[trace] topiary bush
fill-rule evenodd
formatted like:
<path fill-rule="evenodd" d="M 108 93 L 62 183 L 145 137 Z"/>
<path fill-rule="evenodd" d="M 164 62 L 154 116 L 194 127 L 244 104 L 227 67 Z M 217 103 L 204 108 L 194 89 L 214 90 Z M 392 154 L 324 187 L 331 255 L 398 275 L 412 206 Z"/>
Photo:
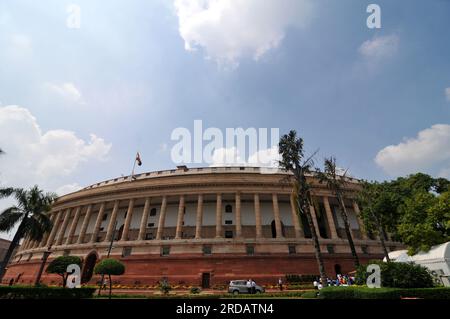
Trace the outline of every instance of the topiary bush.
<path fill-rule="evenodd" d="M 368 264 L 377 264 L 380 266 L 381 274 L 381 287 L 406 288 L 429 288 L 434 286 L 433 278 L 426 268 L 416 264 L 408 263 L 385 262 L 379 261 L 375 261 Z M 362 265 L 357 268 L 356 279 L 356 284 L 361 285 L 365 285 L 369 273 L 366 273 L 367 265 Z"/>
<path fill-rule="evenodd" d="M 102 260 L 95 266 L 94 271 L 95 274 L 106 275 L 108 275 L 109 283 L 109 295 L 111 298 L 112 288 L 112 283 L 111 276 L 113 275 L 118 276 L 116 275 L 121 275 L 125 272 L 125 268 L 124 264 L 117 260 L 112 258 L 107 258 L 109 259 L 104 259 Z M 99 293 L 100 295 L 101 288 L 102 288 L 100 285 Z"/>
<path fill-rule="evenodd" d="M 47 273 L 56 274 L 60 275 L 62 277 L 62 281 L 63 287 L 66 287 L 66 283 L 68 275 L 67 271 L 67 267 L 72 264 L 75 264 L 81 267 L 82 261 L 80 257 L 74 256 L 61 256 L 52 260 L 50 264 L 48 266 L 46 270 Z"/>

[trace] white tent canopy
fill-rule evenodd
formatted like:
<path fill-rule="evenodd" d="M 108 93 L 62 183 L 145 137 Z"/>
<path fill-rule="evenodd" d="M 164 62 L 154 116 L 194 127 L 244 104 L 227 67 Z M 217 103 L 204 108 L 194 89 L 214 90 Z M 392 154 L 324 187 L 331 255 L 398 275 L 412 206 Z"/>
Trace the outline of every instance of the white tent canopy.
<path fill-rule="evenodd" d="M 401 250 L 393 251 L 389 253 L 389 257 L 391 261 L 398 262 L 412 262 L 420 265 L 429 269 L 430 273 L 439 281 L 446 286 L 450 286 L 450 241 L 442 244 L 434 246 L 427 252 L 420 252 L 412 256 L 408 255 L 406 250 Z M 383 260 L 386 261 L 386 258 Z"/>

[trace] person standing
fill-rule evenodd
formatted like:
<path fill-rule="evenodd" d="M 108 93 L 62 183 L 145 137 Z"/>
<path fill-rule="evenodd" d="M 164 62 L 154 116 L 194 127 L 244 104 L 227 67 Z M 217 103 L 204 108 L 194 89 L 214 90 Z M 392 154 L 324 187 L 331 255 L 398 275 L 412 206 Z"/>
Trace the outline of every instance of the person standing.
<path fill-rule="evenodd" d="M 256 285 L 255 281 L 251 280 L 252 294 L 255 294 L 256 292 Z"/>
<path fill-rule="evenodd" d="M 253 293 L 252 292 L 252 281 L 253 280 L 249 279 L 246 284 L 247 289 L 249 294 Z"/>
<path fill-rule="evenodd" d="M 283 283 L 281 278 L 279 278 L 278 281 L 279 290 L 282 291 L 283 291 Z"/>

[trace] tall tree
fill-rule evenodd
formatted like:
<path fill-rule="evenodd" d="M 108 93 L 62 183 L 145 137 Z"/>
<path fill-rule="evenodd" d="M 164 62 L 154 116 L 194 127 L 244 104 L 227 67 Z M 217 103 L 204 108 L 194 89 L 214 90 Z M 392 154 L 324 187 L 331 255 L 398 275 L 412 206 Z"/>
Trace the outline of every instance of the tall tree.
<path fill-rule="evenodd" d="M 351 252 L 352 256 L 354 260 L 355 267 L 359 267 L 359 260 L 354 243 L 348 219 L 348 215 L 346 207 L 344 200 L 344 195 L 346 191 L 346 187 L 347 183 L 346 174 L 347 172 L 341 175 L 338 174 L 336 164 L 336 160 L 333 156 L 324 160 L 324 171 L 317 170 L 316 173 L 320 183 L 326 183 L 328 189 L 332 191 L 336 197 L 338 201 L 340 209 L 340 214 L 343 221 L 347 239 Z"/>
<path fill-rule="evenodd" d="M 42 239 L 43 235 L 52 229 L 52 224 L 48 216 L 52 204 L 58 195 L 51 193 L 45 193 L 36 186 L 30 189 L 26 190 L 19 188 L 8 188 L 0 189 L 0 198 L 10 196 L 14 196 L 17 204 L 3 210 L 0 216 L 0 232 L 7 232 L 11 230 L 18 224 L 18 228 L 9 247 L 3 260 L 0 265 L 0 283 L 12 254 L 22 238 L 28 237 L 32 240 L 38 241 Z"/>
<path fill-rule="evenodd" d="M 283 135 L 280 139 L 279 144 L 279 154 L 281 155 L 281 159 L 279 163 L 280 167 L 292 173 L 294 181 L 293 184 L 294 185 L 293 190 L 294 201 L 298 215 L 306 217 L 311 233 L 313 241 L 316 260 L 318 264 L 321 279 L 323 287 L 327 285 L 327 278 L 317 233 L 315 228 L 310 210 L 312 203 L 310 184 L 306 176 L 313 171 L 313 164 L 312 157 L 304 159 L 303 139 L 297 136 L 296 130 L 292 130 L 287 134 Z"/>
<path fill-rule="evenodd" d="M 363 221 L 365 230 L 374 235 L 378 235 L 385 256 L 387 261 L 390 261 L 385 241 L 386 233 L 385 229 L 387 229 L 389 224 L 392 228 L 396 228 L 398 221 L 396 218 L 397 207 L 393 198 L 393 194 L 388 191 L 385 185 L 375 182 L 372 183 L 364 181 L 362 189 L 359 193 L 357 199 L 361 208 L 360 212 L 360 216 Z"/>

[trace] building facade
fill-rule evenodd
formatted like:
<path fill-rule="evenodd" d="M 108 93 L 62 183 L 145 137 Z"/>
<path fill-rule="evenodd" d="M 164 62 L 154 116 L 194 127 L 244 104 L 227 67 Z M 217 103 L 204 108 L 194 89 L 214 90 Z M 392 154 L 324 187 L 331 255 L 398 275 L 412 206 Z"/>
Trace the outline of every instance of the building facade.
<path fill-rule="evenodd" d="M 292 185 L 287 172 L 249 167 L 227 167 L 189 168 L 181 166 L 173 170 L 152 172 L 105 181 L 61 197 L 54 203 L 50 216 L 55 227 L 39 243 L 26 239 L 9 266 L 3 281 L 14 279 L 20 283 L 33 283 L 39 270 L 44 252 L 52 251 L 47 262 L 60 255 L 75 255 L 83 258 L 82 283 L 95 283 L 98 279 L 93 273 L 93 268 L 98 261 L 108 255 L 121 260 L 126 265 L 126 273 L 114 280 L 119 283 L 141 285 L 154 284 L 163 279 L 175 284 L 191 284 L 207 287 L 223 284 L 232 279 L 252 278 L 261 283 L 275 283 L 277 278 L 290 274 L 318 274 L 310 230 L 305 219 L 296 214 L 291 198 Z M 315 205 L 311 207 L 315 230 L 319 235 L 327 274 L 331 276 L 350 271 L 354 268 L 336 198 L 326 187 L 311 176 L 312 189 Z M 356 193 L 360 187 L 359 180 L 348 178 L 345 203 L 354 240 L 361 261 L 383 258 L 382 250 L 377 238 L 370 239 L 363 231 L 358 215 L 359 209 L 355 199 Z M 42 280 L 47 283 L 59 283 L 58 277 L 44 273 Z M 393 250 L 401 248 L 400 244 L 388 240 L 388 246 Z"/>

